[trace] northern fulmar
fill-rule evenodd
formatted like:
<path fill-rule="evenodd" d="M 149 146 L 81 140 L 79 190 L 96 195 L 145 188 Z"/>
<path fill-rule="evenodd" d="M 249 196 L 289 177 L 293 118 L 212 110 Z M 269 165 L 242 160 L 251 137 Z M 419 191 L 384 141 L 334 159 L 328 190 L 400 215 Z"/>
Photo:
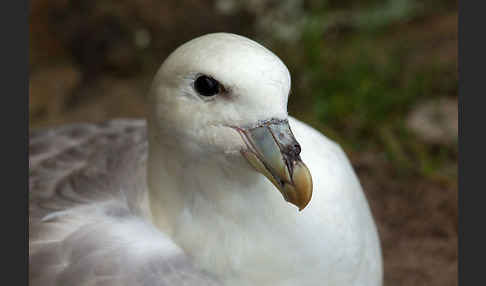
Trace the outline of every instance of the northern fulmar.
<path fill-rule="evenodd" d="M 288 115 L 287 104 L 291 83 L 289 71 L 278 57 L 260 44 L 241 36 L 225 33 L 203 35 L 180 46 L 165 60 L 155 76 L 148 94 L 149 109 L 146 119 L 119 119 L 97 124 L 75 124 L 31 132 L 30 139 L 29 285 L 152 286 L 257 285 L 300 286 L 315 285 L 338 286 L 380 286 L 382 282 L 382 259 L 378 234 L 367 201 L 353 168 L 341 148 L 318 131 Z"/>

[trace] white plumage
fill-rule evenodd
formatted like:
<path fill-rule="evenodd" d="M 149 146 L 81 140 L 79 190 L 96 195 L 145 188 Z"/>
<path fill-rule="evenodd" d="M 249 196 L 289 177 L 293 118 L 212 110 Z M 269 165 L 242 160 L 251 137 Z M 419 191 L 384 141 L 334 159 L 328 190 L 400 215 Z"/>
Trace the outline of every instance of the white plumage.
<path fill-rule="evenodd" d="M 367 202 L 355 173 L 340 147 L 309 126 L 287 115 L 286 105 L 290 87 L 290 78 L 287 68 L 274 54 L 255 42 L 233 34 L 218 33 L 203 36 L 186 43 L 171 54 L 155 77 L 149 93 L 150 110 L 147 120 L 116 120 L 100 124 L 71 125 L 32 133 L 30 139 L 30 285 L 345 285 L 378 286 L 382 283 L 382 263 L 378 236 Z M 220 83 L 221 90 L 214 96 L 201 96 L 193 83 L 204 74 Z M 313 181 L 306 176 L 308 167 Z"/>

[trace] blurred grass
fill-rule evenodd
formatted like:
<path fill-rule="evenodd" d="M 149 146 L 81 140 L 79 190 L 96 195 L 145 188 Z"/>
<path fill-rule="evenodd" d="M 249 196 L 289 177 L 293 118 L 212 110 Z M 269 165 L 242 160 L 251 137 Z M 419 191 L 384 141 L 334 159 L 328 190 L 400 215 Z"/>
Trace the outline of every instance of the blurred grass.
<path fill-rule="evenodd" d="M 453 167 L 457 160 L 457 144 L 426 144 L 406 127 L 406 119 L 411 110 L 425 100 L 443 97 L 454 97 L 457 93 L 457 66 L 454 54 L 444 61 L 434 55 L 436 51 L 421 43 L 420 30 L 402 27 L 420 22 L 435 15 L 447 15 L 454 7 L 450 1 L 432 1 L 421 3 L 408 0 L 390 0 L 386 1 L 369 1 L 367 7 L 355 1 L 335 2 L 310 1 L 307 18 L 302 25 L 302 33 L 297 45 L 291 46 L 280 43 L 274 45 L 288 64 L 293 75 L 293 93 L 299 94 L 298 101 L 290 99 L 289 108 L 292 114 L 309 122 L 337 141 L 349 152 L 384 151 L 384 156 L 404 177 L 419 176 L 452 184 L 457 183 L 457 169 Z M 417 60 L 413 58 L 416 49 L 424 51 L 426 60 Z M 432 29 L 430 33 L 438 32 Z"/>

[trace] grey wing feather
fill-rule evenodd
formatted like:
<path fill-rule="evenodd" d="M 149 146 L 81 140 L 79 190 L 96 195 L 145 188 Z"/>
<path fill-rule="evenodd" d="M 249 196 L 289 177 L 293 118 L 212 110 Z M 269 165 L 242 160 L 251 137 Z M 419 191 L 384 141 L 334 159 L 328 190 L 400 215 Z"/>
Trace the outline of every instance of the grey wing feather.
<path fill-rule="evenodd" d="M 219 285 L 215 278 L 194 266 L 188 256 L 163 233 L 156 229 L 146 217 L 147 211 L 142 202 L 147 190 L 145 179 L 145 162 L 147 154 L 147 146 L 145 122 L 141 120 L 115 120 L 100 124 L 80 124 L 33 132 L 30 136 L 29 153 L 29 285 L 94 285 L 98 286 L 131 285 Z"/>

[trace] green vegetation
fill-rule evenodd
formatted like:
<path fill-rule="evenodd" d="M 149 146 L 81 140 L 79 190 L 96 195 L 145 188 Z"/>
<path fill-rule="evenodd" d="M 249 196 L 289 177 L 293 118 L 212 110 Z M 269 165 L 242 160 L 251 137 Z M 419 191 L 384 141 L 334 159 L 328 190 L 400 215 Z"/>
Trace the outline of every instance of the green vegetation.
<path fill-rule="evenodd" d="M 438 2 L 419 5 L 413 1 L 401 0 L 393 0 L 370 4 L 370 8 L 360 8 L 356 14 L 352 9 L 339 7 L 331 10 L 332 5 L 322 5 L 309 11 L 309 16 L 302 26 L 302 35 L 296 46 L 286 47 L 281 43 L 276 45 L 277 51 L 287 62 L 293 74 L 293 93 L 299 95 L 290 98 L 289 109 L 291 113 L 309 122 L 337 141 L 349 152 L 371 151 L 383 154 L 401 174 L 407 177 L 417 175 L 454 184 L 457 179 L 457 144 L 426 144 L 406 127 L 406 119 L 411 110 L 422 102 L 443 97 L 454 97 L 457 93 L 457 82 L 456 61 L 437 59 L 436 50 L 427 47 L 420 35 L 424 31 L 412 25 L 419 26 L 424 16 L 447 14 L 447 3 L 439 6 Z M 303 110 L 301 106 L 309 106 L 309 100 L 314 108 L 310 110 Z M 423 60 L 413 59 L 417 53 L 423 55 Z M 292 53 L 295 49 L 303 52 L 299 54 Z M 432 6 L 442 8 L 434 10 Z M 457 59 L 452 54 L 451 59 Z M 351 7 L 350 3 L 343 3 Z"/>

